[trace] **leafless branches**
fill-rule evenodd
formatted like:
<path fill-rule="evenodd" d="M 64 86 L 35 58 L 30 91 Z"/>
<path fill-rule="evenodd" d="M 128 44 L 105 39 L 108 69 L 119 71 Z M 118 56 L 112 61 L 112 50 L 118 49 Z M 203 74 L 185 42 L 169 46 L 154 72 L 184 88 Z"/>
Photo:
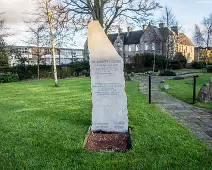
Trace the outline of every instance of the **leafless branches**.
<path fill-rule="evenodd" d="M 151 15 L 152 10 L 156 9 L 156 8 L 160 7 L 159 4 L 154 1 L 148 0 L 62 0 L 62 4 L 64 4 L 64 8 L 68 10 L 72 17 L 68 19 L 73 21 L 71 22 L 78 28 L 82 28 L 86 27 L 88 22 L 93 19 L 94 20 L 99 20 L 100 24 L 104 27 L 106 33 L 109 29 L 110 29 L 113 24 L 117 24 L 121 18 L 122 22 L 123 21 L 134 24 L 142 25 L 142 24 L 146 17 Z"/>
<path fill-rule="evenodd" d="M 13 32 L 12 34 L 7 24 L 5 18 L 4 20 L 4 15 L 5 13 L 4 12 L 0 12 L 0 40 L 2 40 L 2 42 L 5 38 L 13 35 Z"/>
<path fill-rule="evenodd" d="M 172 10 L 172 9 L 167 6 L 166 7 L 165 5 L 164 10 L 161 17 L 159 18 L 159 22 L 165 23 L 168 28 L 170 28 L 174 26 L 178 26 L 179 24 L 179 22 L 176 18 Z"/>
<path fill-rule="evenodd" d="M 208 17 L 204 17 L 202 23 L 202 30 L 198 24 L 195 25 L 195 30 L 193 38 L 196 44 L 196 45 L 201 46 L 203 46 L 207 48 L 212 45 L 212 12 Z"/>
<path fill-rule="evenodd" d="M 195 24 L 195 33 L 193 37 L 194 41 L 196 44 L 196 45 L 201 46 L 205 43 L 204 42 L 203 34 L 200 29 L 199 25 Z"/>

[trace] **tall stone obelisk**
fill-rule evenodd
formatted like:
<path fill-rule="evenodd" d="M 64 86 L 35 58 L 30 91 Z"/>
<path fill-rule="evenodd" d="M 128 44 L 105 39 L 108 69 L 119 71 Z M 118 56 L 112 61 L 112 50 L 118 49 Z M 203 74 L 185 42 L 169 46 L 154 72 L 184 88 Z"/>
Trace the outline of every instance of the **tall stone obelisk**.
<path fill-rule="evenodd" d="M 98 21 L 94 21 L 89 24 L 88 29 L 88 47 L 90 54 L 90 66 L 91 76 L 92 98 L 92 102 L 93 106 L 92 111 L 92 121 L 91 132 L 119 132 L 124 133 L 128 132 L 128 120 L 127 99 L 125 91 L 125 83 L 123 67 L 123 61 L 122 57 L 118 54 L 113 46 L 109 40 L 103 29 L 100 25 Z"/>

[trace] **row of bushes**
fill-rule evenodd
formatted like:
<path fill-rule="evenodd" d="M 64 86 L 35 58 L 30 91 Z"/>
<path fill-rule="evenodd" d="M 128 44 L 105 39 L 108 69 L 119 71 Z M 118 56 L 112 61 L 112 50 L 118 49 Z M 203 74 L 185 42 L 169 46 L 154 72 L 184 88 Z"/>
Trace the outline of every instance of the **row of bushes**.
<path fill-rule="evenodd" d="M 186 65 L 186 68 L 189 69 L 206 69 L 208 73 L 212 73 L 212 63 L 208 63 L 200 61 L 201 62 L 193 62 Z"/>
<path fill-rule="evenodd" d="M 135 56 L 131 57 L 130 58 L 130 63 L 126 63 L 125 66 L 126 71 L 129 73 L 133 72 L 138 73 L 145 72 L 149 71 L 153 69 L 154 59 L 154 54 L 146 53 L 142 54 L 136 54 Z M 171 59 L 167 61 L 166 57 L 162 55 L 155 55 L 155 71 L 157 72 L 158 70 L 171 69 L 173 70 L 185 68 L 186 66 L 187 61 L 185 57 L 184 57 L 182 53 L 177 53 L 171 61 Z M 168 66 L 167 64 L 168 61 Z"/>
<path fill-rule="evenodd" d="M 207 71 L 208 73 L 212 73 L 212 65 L 208 65 L 207 67 Z"/>
<path fill-rule="evenodd" d="M 176 76 L 176 73 L 174 71 L 170 70 L 163 70 L 159 72 L 159 76 Z"/>
<path fill-rule="evenodd" d="M 145 53 L 143 54 L 137 54 L 134 56 L 130 57 L 130 61 L 125 63 L 125 69 L 127 73 L 135 72 L 136 73 L 146 72 L 152 70 L 154 62 L 154 56 L 153 54 Z M 165 60 L 166 60 L 164 56 L 160 55 L 155 55 L 155 71 L 157 71 L 165 68 Z"/>
<path fill-rule="evenodd" d="M 65 78 L 73 76 L 89 76 L 89 62 L 87 61 L 84 61 L 80 62 L 76 62 L 68 65 L 58 66 L 57 67 L 58 78 L 62 79 Z M 36 65 L 20 65 L 18 66 L 12 67 L 0 68 L 0 73 L 7 73 L 9 72 L 13 74 L 17 74 L 19 76 L 19 80 L 36 79 L 37 77 L 37 75 L 38 69 Z M 40 65 L 39 68 L 39 77 L 42 78 L 49 79 L 53 78 L 53 68 L 52 66 L 44 65 Z"/>
<path fill-rule="evenodd" d="M 207 65 L 212 65 L 212 63 L 208 63 L 200 61 L 201 62 L 193 62 L 186 65 L 186 68 L 189 69 L 203 69 L 207 67 Z"/>
<path fill-rule="evenodd" d="M 0 83 L 8 83 L 15 82 L 19 81 L 19 77 L 18 74 L 8 73 L 4 73 L 6 74 L 0 74 Z"/>

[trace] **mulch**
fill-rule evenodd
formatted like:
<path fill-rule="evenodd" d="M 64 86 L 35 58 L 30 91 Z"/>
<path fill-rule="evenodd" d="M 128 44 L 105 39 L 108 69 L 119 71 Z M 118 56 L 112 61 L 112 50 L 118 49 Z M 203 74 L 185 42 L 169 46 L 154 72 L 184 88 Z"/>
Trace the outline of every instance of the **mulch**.
<path fill-rule="evenodd" d="M 88 151 L 95 152 L 116 151 L 121 152 L 125 152 L 131 149 L 131 142 L 129 133 L 115 133 L 95 132 L 89 131 L 87 138 L 85 142 L 85 147 Z"/>

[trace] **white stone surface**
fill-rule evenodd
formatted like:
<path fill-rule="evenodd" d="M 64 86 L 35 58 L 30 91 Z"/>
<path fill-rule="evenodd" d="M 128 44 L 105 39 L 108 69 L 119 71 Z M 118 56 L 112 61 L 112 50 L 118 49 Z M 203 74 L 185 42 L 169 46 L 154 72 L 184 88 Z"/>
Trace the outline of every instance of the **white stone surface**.
<path fill-rule="evenodd" d="M 125 82 L 123 68 L 123 60 L 118 54 L 104 32 L 98 21 L 94 21 L 89 24 L 88 41 L 88 46 L 90 53 L 90 64 L 91 76 L 92 98 L 92 102 L 93 106 L 92 111 L 92 124 L 91 131 L 117 132 L 128 132 L 128 120 L 127 99 L 125 91 Z"/>

